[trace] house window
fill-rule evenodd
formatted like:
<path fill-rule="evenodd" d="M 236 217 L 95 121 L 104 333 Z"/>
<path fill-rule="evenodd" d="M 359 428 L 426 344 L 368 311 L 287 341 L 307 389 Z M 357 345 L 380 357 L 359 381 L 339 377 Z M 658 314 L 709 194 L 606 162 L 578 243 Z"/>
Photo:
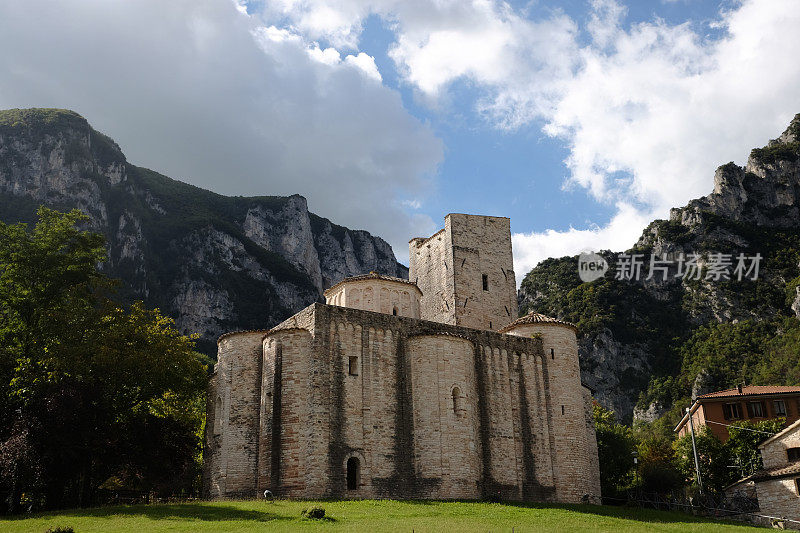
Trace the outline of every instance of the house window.
<path fill-rule="evenodd" d="M 765 410 L 763 402 L 757 401 L 759 402 L 748 402 L 747 406 L 748 414 L 748 418 L 763 418 L 765 415 Z"/>
<path fill-rule="evenodd" d="M 360 463 L 358 457 L 350 457 L 347 461 L 347 473 L 346 471 L 347 489 L 350 490 L 357 490 L 359 485 L 360 477 Z"/>
<path fill-rule="evenodd" d="M 789 462 L 794 462 L 800 460 L 800 447 L 795 447 L 791 448 L 787 448 L 787 458 Z"/>
<path fill-rule="evenodd" d="M 482 284 L 484 292 L 489 290 L 488 285 L 488 276 L 487 274 L 483 274 L 482 277 Z"/>
<path fill-rule="evenodd" d="M 783 400 L 775 400 L 774 405 L 775 417 L 785 417 L 787 414 L 786 405 Z"/>
<path fill-rule="evenodd" d="M 353 356 L 349 357 L 349 365 L 348 372 L 349 370 L 349 375 L 356 376 L 358 375 L 358 357 L 356 356 Z"/>
<path fill-rule="evenodd" d="M 723 415 L 726 420 L 735 420 L 741 418 L 741 408 L 740 404 L 736 403 L 727 403 L 723 405 Z"/>

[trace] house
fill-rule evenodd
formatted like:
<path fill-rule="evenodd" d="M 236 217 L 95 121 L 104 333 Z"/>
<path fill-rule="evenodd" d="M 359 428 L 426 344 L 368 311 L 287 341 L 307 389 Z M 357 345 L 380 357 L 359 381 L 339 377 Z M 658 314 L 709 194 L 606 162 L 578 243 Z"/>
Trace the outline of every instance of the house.
<path fill-rule="evenodd" d="M 754 487 L 761 514 L 768 517 L 786 519 L 783 526 L 800 530 L 800 419 L 782 431 L 764 441 L 759 447 L 763 462 L 763 469 L 756 473 L 739 481 L 727 489 L 726 493 L 736 490 L 748 491 L 748 487 Z"/>
<path fill-rule="evenodd" d="M 788 424 L 800 419 L 800 387 L 784 386 L 757 386 L 749 385 L 705 394 L 697 397 L 689 412 L 684 416 L 675 429 L 680 438 L 690 433 L 689 415 L 691 416 L 695 431 L 699 431 L 706 425 L 711 433 L 724 442 L 729 438 L 728 426 L 741 421 L 757 422 L 769 419 L 785 418 Z"/>

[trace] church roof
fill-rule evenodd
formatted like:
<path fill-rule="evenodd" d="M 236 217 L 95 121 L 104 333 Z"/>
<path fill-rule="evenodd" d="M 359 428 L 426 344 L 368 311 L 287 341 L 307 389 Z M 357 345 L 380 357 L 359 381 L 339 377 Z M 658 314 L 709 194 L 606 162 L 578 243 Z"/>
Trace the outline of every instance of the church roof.
<path fill-rule="evenodd" d="M 336 288 L 345 283 L 366 280 L 380 280 L 393 282 L 397 282 L 413 286 L 421 295 L 423 293 L 418 287 L 416 283 L 406 279 L 383 275 L 371 270 L 370 274 L 359 275 L 346 278 L 335 284 L 323 292 L 323 295 L 327 297 L 328 294 Z"/>
<path fill-rule="evenodd" d="M 504 333 L 511 330 L 517 326 L 529 324 L 552 324 L 570 327 L 577 330 L 577 328 L 574 324 L 538 313 L 534 312 L 531 312 L 526 315 L 517 319 L 499 330 L 497 332 Z"/>

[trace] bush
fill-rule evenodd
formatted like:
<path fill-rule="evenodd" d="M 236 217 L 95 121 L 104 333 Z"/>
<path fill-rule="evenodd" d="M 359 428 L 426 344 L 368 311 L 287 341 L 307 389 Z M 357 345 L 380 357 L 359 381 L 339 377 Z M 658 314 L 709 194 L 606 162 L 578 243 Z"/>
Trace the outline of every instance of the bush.
<path fill-rule="evenodd" d="M 65 527 L 57 526 L 59 527 L 51 528 L 47 529 L 45 533 L 75 533 L 73 528 L 69 526 Z"/>
<path fill-rule="evenodd" d="M 314 507 L 308 508 L 303 510 L 301 514 L 304 518 L 313 519 L 324 519 L 326 512 L 324 508 L 320 507 Z"/>

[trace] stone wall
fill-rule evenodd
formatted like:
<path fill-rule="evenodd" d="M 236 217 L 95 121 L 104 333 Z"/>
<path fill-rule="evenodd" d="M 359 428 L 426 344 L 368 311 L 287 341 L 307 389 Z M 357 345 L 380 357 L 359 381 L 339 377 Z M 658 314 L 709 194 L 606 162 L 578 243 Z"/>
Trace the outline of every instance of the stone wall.
<path fill-rule="evenodd" d="M 760 509 L 760 513 L 768 516 L 792 519 L 790 520 L 800 521 L 800 508 L 798 491 L 794 477 L 775 479 L 756 482 L 756 490 Z M 800 529 L 800 523 L 787 522 L 785 527 L 796 529 Z"/>
<path fill-rule="evenodd" d="M 414 429 L 414 459 L 417 477 L 440 480 L 437 491 L 449 498 L 475 499 L 480 497 L 481 454 L 479 436 L 478 390 L 474 360 L 475 347 L 470 341 L 463 338 L 445 335 L 422 335 L 407 339 L 407 350 L 411 371 L 411 383 Z"/>
<path fill-rule="evenodd" d="M 760 447 L 764 468 L 768 469 L 786 465 L 788 462 L 787 448 L 800 448 L 800 427 L 795 430 L 787 433 L 765 444 Z"/>
<path fill-rule="evenodd" d="M 560 501 L 580 502 L 586 494 L 592 500 L 599 495 L 599 467 L 596 462 L 597 447 L 593 424 L 587 420 L 585 389 L 581 384 L 576 333 L 573 326 L 558 323 L 544 322 L 517 325 L 508 335 L 527 337 L 537 337 L 541 339 L 545 364 L 543 368 L 546 389 L 547 414 L 550 418 L 550 449 L 553 460 L 553 476 L 557 490 L 556 499 Z"/>
<path fill-rule="evenodd" d="M 485 330 L 497 330 L 517 318 L 518 310 L 511 244 L 510 223 L 509 218 L 458 214 L 450 214 L 445 217 L 445 228 L 427 239 L 417 238 L 409 243 L 410 271 L 410 280 L 416 282 L 423 294 L 421 300 L 421 317 L 427 320 Z"/>
<path fill-rule="evenodd" d="M 413 318 L 420 318 L 420 289 L 406 281 L 396 281 L 375 275 L 374 277 L 366 276 L 351 280 L 346 280 L 326 291 L 325 295 L 327 304 Z"/>
<path fill-rule="evenodd" d="M 590 494 L 590 503 L 601 504 L 601 487 L 600 470 L 596 429 L 594 419 L 593 405 L 594 401 L 591 390 L 584 386 L 583 393 L 585 409 L 587 448 L 587 463 L 588 467 L 587 474 L 587 494 Z"/>
<path fill-rule="evenodd" d="M 420 238 L 412 239 L 409 244 L 409 280 L 416 283 L 422 293 L 420 300 L 420 318 L 436 322 L 448 324 L 455 324 L 455 305 L 453 283 L 453 258 L 449 226 L 444 228 L 427 239 Z"/>
<path fill-rule="evenodd" d="M 547 341 L 557 349 L 558 358 L 549 358 L 539 338 L 521 337 L 316 303 L 265 334 L 261 333 L 231 335 L 220 340 L 219 362 L 210 386 L 213 395 L 240 412 L 236 417 L 227 414 L 207 427 L 207 493 L 212 496 L 254 495 L 268 488 L 278 495 L 311 498 L 325 497 L 468 498 L 502 497 L 506 499 L 577 502 L 586 493 L 599 500 L 599 486 L 594 486 L 596 463 L 591 463 L 584 394 L 577 377 L 577 352 L 574 362 L 566 362 L 570 339 L 554 334 Z M 348 463 L 358 465 L 357 487 L 348 490 Z"/>
<path fill-rule="evenodd" d="M 257 460 L 262 362 L 261 340 L 266 331 L 248 331 L 223 335 L 218 342 L 218 361 L 209 385 L 204 461 L 205 465 L 204 486 L 206 492 L 210 497 L 229 496 L 252 496 L 255 492 Z"/>
<path fill-rule="evenodd" d="M 453 254 L 454 290 L 456 324 L 471 328 L 497 330 L 518 318 L 518 310 L 509 218 L 474 215 L 451 214 L 446 216 L 446 225 L 449 229 Z"/>

